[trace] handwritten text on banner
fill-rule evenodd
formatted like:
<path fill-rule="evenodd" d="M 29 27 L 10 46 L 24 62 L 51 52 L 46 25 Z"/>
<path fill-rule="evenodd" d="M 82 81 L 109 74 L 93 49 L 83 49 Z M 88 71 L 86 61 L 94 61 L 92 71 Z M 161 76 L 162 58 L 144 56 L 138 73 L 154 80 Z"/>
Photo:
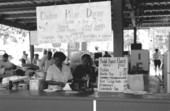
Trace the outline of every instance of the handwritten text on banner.
<path fill-rule="evenodd" d="M 99 68 L 98 85 L 98 91 L 107 92 L 122 92 L 126 90 L 127 88 L 127 79 L 128 63 L 128 59 L 124 57 L 118 57 L 110 58 L 104 57 L 106 58 L 100 58 L 99 61 Z"/>
<path fill-rule="evenodd" d="M 37 22 L 38 38 L 38 42 L 40 43 L 44 43 L 69 42 L 78 42 L 99 41 L 109 41 L 112 39 L 111 22 L 111 5 L 110 0 L 106 2 L 89 3 L 77 4 L 61 5 L 37 7 Z"/>

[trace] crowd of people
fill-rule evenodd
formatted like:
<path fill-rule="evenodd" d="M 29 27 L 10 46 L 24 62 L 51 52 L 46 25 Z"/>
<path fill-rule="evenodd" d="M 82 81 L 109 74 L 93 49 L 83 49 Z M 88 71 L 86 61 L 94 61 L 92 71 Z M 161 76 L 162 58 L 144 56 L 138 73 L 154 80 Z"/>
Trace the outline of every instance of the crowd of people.
<path fill-rule="evenodd" d="M 81 64 L 77 64 L 76 67 L 74 65 L 74 70 L 68 62 L 69 61 L 65 62 L 67 58 L 67 60 L 69 60 L 63 52 L 55 52 L 54 54 L 50 51 L 44 50 L 43 57 L 41 58 L 40 59 L 38 54 L 35 54 L 34 58 L 33 58 L 31 63 L 27 62 L 28 60 L 28 53 L 27 55 L 25 51 L 23 51 L 23 55 L 21 58 L 21 67 L 28 67 L 33 70 L 37 70 L 43 72 L 45 76 L 44 75 L 44 79 L 48 85 L 48 88 L 56 88 L 60 90 L 64 87 L 67 82 L 71 83 L 70 87 L 74 90 L 79 90 L 85 87 L 96 87 L 97 83 L 98 69 L 98 61 L 99 57 L 111 57 L 111 53 L 110 55 L 106 50 L 103 55 L 100 53 L 96 53 L 96 55 L 92 56 L 89 54 L 82 54 L 81 59 Z M 8 60 L 9 56 L 6 52 L 3 56 L 2 60 L 0 60 L 0 74 L 3 74 L 11 76 L 14 73 L 8 73 L 12 70 L 14 71 L 19 67 L 12 63 Z M 153 60 L 155 68 L 155 73 L 160 72 L 161 68 L 161 65 L 162 57 L 158 49 L 155 49 L 155 53 L 153 55 Z"/>
<path fill-rule="evenodd" d="M 97 67 L 93 61 L 92 56 L 89 54 L 82 54 L 81 59 L 81 64 L 77 64 L 77 65 L 73 71 L 73 68 L 69 65 L 68 61 L 66 62 L 65 63 L 66 59 L 69 60 L 63 52 L 58 52 L 58 51 L 53 54 L 51 51 L 44 50 L 43 57 L 41 58 L 40 59 L 38 54 L 34 54 L 34 58 L 33 58 L 31 63 L 28 62 L 28 54 L 24 51 L 23 50 L 23 54 L 20 60 L 21 62 L 21 66 L 17 66 L 12 63 L 8 60 L 8 54 L 5 53 L 2 60 L 0 60 L 0 66 L 4 68 L 4 72 L 1 73 L 5 75 L 6 75 L 6 71 L 15 69 L 15 70 L 20 68 L 18 67 L 25 67 L 35 71 L 37 70 L 43 72 L 45 76 L 44 75 L 44 80 L 45 80 L 48 87 L 49 88 L 57 88 L 58 90 L 62 90 L 66 83 L 69 82 L 70 82 L 70 86 L 72 89 L 73 90 L 81 90 L 87 88 L 87 87 L 90 88 L 96 87 L 97 83 Z M 25 72 L 20 70 L 23 68 L 21 68 L 18 72 L 22 73 L 23 74 L 19 74 L 23 76 Z M 109 55 L 108 53 L 103 57 L 112 57 L 107 55 Z M 12 73 L 8 76 L 12 76 L 13 75 Z"/>

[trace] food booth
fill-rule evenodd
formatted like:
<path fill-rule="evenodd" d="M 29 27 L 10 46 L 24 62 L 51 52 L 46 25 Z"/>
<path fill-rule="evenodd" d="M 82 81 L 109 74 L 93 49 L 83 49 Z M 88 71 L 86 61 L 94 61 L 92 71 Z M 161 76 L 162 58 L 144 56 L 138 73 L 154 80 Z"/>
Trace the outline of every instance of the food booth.
<path fill-rule="evenodd" d="M 23 86 L 20 88 L 15 87 L 9 88 L 9 87 L 5 90 L 2 88 L 0 92 L 0 110 L 4 110 L 8 111 L 12 110 L 27 111 L 48 111 L 46 110 L 54 111 L 58 110 L 63 111 L 114 111 L 112 110 L 121 111 L 137 111 L 135 110 L 141 111 L 145 110 L 146 111 L 154 110 L 155 111 L 166 111 L 170 110 L 170 95 L 167 93 L 152 93 L 148 92 L 142 88 L 132 90 L 132 86 L 128 85 L 133 81 L 128 81 L 128 57 L 113 57 L 109 58 L 108 57 L 104 58 L 99 58 L 98 76 L 97 87 L 92 91 L 88 92 L 84 92 L 74 91 L 67 89 L 60 91 L 45 91 L 41 87 L 41 79 L 37 79 L 36 76 L 32 81 L 28 78 L 13 78 L 9 80 L 13 82 L 24 80 L 28 82 L 27 86 Z M 111 6 L 110 0 L 106 2 L 91 3 L 79 4 L 41 7 L 37 7 L 37 23 L 38 43 L 72 42 L 77 42 L 100 41 L 108 41 L 113 39 L 112 33 L 111 20 Z M 142 83 L 142 78 L 138 77 L 133 78 L 134 83 L 137 81 L 141 81 L 141 87 L 144 87 L 144 83 Z M 136 84 L 131 83 L 134 87 L 139 87 L 134 85 Z"/>

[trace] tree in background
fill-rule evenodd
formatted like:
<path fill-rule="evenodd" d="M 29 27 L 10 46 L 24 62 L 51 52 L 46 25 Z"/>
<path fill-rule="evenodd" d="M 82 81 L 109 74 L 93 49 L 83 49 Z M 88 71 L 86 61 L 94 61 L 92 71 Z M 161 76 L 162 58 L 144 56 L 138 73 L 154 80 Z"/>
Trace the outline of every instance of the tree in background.
<path fill-rule="evenodd" d="M 25 49 L 28 53 L 29 51 L 29 32 L 25 30 L 20 29 L 8 26 L 2 25 L 0 23 L 0 50 L 5 50 L 8 54 L 12 55 L 12 56 L 15 60 L 13 61 L 19 61 L 19 59 L 22 55 L 22 53 Z"/>

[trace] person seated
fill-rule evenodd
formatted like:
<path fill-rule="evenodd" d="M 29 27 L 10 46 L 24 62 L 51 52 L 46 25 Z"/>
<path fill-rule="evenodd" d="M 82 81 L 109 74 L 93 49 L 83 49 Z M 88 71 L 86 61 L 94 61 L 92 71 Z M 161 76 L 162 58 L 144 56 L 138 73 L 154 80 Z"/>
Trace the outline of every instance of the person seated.
<path fill-rule="evenodd" d="M 54 62 L 54 64 L 50 66 L 49 67 L 47 71 L 46 80 L 45 78 L 46 82 L 47 86 L 48 84 L 48 89 L 52 89 L 63 90 L 63 88 L 67 82 L 73 78 L 70 67 L 64 64 L 63 62 L 65 61 L 66 57 L 64 53 L 60 52 L 55 52 L 53 56 Z"/>
<path fill-rule="evenodd" d="M 27 68 L 27 69 L 38 70 L 39 68 L 39 67 L 33 64 L 27 63 L 26 63 L 25 59 L 21 59 L 21 66 Z"/>
<path fill-rule="evenodd" d="M 4 70 L 8 70 L 12 69 L 12 63 L 8 60 L 9 56 L 6 52 L 3 56 L 2 60 L 0 60 L 0 65 L 2 69 L 2 67 L 6 69 Z"/>
<path fill-rule="evenodd" d="M 75 90 L 81 90 L 82 86 L 83 88 L 84 86 L 83 87 L 84 83 L 88 86 L 85 87 L 89 88 L 93 88 L 95 83 L 96 83 L 97 73 L 96 69 L 93 65 L 92 67 L 92 60 L 89 54 L 85 54 L 81 57 L 82 63 L 82 64 L 76 67 L 76 68 L 73 74 L 73 82 L 71 86 L 72 89 Z"/>
<path fill-rule="evenodd" d="M 18 67 L 12 63 L 10 62 L 8 58 L 9 58 L 9 56 L 6 52 L 3 56 L 2 60 L 0 60 L 0 83 L 2 80 L 2 78 L 12 76 L 14 75 L 14 73 Z"/>

